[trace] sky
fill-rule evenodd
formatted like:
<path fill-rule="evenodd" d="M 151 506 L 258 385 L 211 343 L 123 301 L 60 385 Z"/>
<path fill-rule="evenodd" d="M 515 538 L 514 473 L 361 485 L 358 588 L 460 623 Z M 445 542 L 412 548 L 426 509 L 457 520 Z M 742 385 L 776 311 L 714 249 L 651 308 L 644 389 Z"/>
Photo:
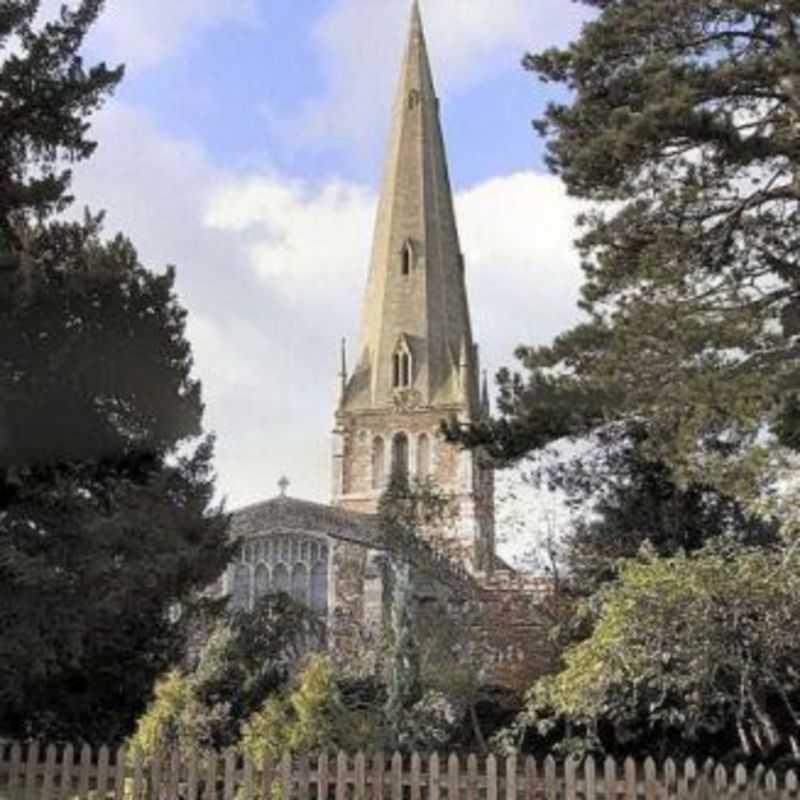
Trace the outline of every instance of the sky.
<path fill-rule="evenodd" d="M 360 314 L 392 101 L 408 25 L 410 0 L 111 0 L 86 45 L 86 58 L 126 64 L 126 78 L 114 96 L 94 118 L 93 135 L 100 145 L 92 159 L 76 168 L 73 188 L 78 208 L 106 209 L 107 234 L 121 230 L 134 241 L 143 263 L 156 271 L 174 263 L 180 300 L 188 311 L 188 330 L 206 403 L 206 427 L 216 433 L 218 486 L 230 509 L 274 496 L 282 474 L 291 480 L 290 495 L 325 502 L 330 500 L 330 446 L 340 342 L 346 336 L 351 360 L 357 352 Z M 542 145 L 530 124 L 559 93 L 521 68 L 523 53 L 568 42 L 579 30 L 582 12 L 571 0 L 421 0 L 453 180 L 475 334 L 489 372 L 514 363 L 513 351 L 518 344 L 545 344 L 576 321 L 580 269 L 572 244 L 577 205 L 544 166 Z M 46 0 L 43 15 L 59 2 Z"/>

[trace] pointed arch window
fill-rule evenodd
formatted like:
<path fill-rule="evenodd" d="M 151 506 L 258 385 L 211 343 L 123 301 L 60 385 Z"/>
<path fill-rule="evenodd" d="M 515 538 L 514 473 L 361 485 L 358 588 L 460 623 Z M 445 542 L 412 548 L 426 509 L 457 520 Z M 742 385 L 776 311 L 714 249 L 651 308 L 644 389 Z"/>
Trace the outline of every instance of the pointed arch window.
<path fill-rule="evenodd" d="M 281 592 L 288 593 L 290 586 L 290 577 L 288 567 L 282 563 L 275 567 L 273 575 L 275 588 L 276 592 Z"/>
<path fill-rule="evenodd" d="M 314 610 L 320 613 L 324 613 L 327 611 L 328 583 L 328 568 L 326 562 L 318 561 L 312 567 L 310 580 L 311 584 L 311 605 Z"/>
<path fill-rule="evenodd" d="M 372 451 L 372 485 L 374 489 L 378 489 L 382 488 L 385 478 L 385 447 L 383 438 L 378 436 L 373 440 Z"/>
<path fill-rule="evenodd" d="M 267 567 L 264 563 L 260 563 L 257 567 L 255 573 L 255 598 L 258 599 L 269 593 L 269 572 Z"/>
<path fill-rule="evenodd" d="M 291 578 L 291 596 L 296 602 L 308 604 L 309 585 L 308 570 L 303 563 L 296 563 L 293 568 Z"/>
<path fill-rule="evenodd" d="M 392 441 L 392 467 L 393 475 L 401 477 L 408 477 L 409 471 L 409 441 L 407 435 L 401 432 L 396 434 Z"/>
<path fill-rule="evenodd" d="M 233 583 L 231 595 L 231 603 L 234 609 L 245 610 L 249 608 L 250 602 L 250 569 L 247 564 L 241 563 L 235 567 L 233 578 Z"/>

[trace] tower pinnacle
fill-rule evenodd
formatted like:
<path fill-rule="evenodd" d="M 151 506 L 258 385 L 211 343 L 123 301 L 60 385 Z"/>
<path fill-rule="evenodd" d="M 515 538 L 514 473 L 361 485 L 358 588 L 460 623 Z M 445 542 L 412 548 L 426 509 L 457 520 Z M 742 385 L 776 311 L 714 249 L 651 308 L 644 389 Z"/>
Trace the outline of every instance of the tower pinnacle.
<path fill-rule="evenodd" d="M 347 343 L 346 338 L 342 338 L 341 343 L 340 368 L 339 374 L 340 384 L 339 404 L 343 401 L 346 391 L 348 375 L 347 364 Z"/>

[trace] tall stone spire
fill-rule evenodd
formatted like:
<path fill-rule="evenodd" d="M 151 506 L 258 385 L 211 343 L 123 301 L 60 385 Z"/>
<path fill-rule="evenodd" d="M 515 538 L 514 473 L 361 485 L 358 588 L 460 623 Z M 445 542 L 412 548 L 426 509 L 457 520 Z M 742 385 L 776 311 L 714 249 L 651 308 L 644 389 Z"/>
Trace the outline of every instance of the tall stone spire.
<path fill-rule="evenodd" d="M 478 409 L 477 367 L 464 280 L 464 266 L 457 229 L 436 95 L 418 3 L 413 2 L 410 31 L 394 106 L 390 145 L 376 221 L 368 283 L 364 303 L 359 360 L 348 387 L 343 408 L 351 410 L 392 406 L 400 389 L 413 395 L 421 406 L 444 406 L 468 402 L 470 414 Z M 466 351 L 467 370 L 462 362 Z"/>
<path fill-rule="evenodd" d="M 494 563 L 494 476 L 475 451 L 463 451 L 440 436 L 443 419 L 477 423 L 480 417 L 478 352 L 472 336 L 461 252 L 436 96 L 418 4 L 413 2 L 410 29 L 394 106 L 390 145 L 378 209 L 364 307 L 358 359 L 352 374 L 346 379 L 333 430 L 333 496 L 335 505 L 353 511 L 375 513 L 392 474 L 403 474 L 412 479 L 432 480 L 454 498 L 459 521 L 424 526 L 417 532 L 473 571 L 492 570 Z"/>

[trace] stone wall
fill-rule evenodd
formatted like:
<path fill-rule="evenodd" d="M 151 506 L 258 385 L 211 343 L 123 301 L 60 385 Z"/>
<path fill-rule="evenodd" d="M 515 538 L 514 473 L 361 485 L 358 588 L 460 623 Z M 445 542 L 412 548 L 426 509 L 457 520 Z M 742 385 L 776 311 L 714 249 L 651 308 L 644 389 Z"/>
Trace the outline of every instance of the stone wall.
<path fill-rule="evenodd" d="M 459 410 L 455 408 L 419 409 L 406 413 L 389 409 L 338 414 L 335 434 L 334 453 L 334 481 L 336 506 L 362 513 L 374 513 L 392 470 L 393 439 L 398 434 L 405 434 L 409 443 L 409 478 L 430 478 L 443 490 L 455 498 L 457 517 L 451 524 L 435 527 L 420 532 L 438 549 L 469 569 L 491 568 L 494 545 L 494 493 L 493 474 L 490 468 L 480 468 L 478 454 L 464 451 L 446 442 L 440 433 L 442 421 Z M 423 468 L 421 437 L 426 437 L 430 454 L 428 471 Z M 375 458 L 382 448 L 382 458 Z"/>
<path fill-rule="evenodd" d="M 538 605 L 552 594 L 548 582 L 507 569 L 468 571 L 464 566 L 471 554 L 464 539 L 438 539 L 436 531 L 429 531 L 426 538 L 412 536 L 408 542 L 384 542 L 375 517 L 363 517 L 338 508 L 281 497 L 235 512 L 232 533 L 243 541 L 240 553 L 230 566 L 217 591 L 232 594 L 248 607 L 260 592 L 272 588 L 300 589 L 300 585 L 274 586 L 279 565 L 286 564 L 288 577 L 298 565 L 306 565 L 304 574 L 313 575 L 316 563 L 328 561 L 328 602 L 310 586 L 300 596 L 323 613 L 327 604 L 328 646 L 340 661 L 358 665 L 366 673 L 381 638 L 389 601 L 383 562 L 392 556 L 387 548 L 394 548 L 395 556 L 409 561 L 417 571 L 417 597 L 430 626 L 442 625 L 444 634 L 455 632 L 470 646 L 479 648 L 486 682 L 522 691 L 552 663 L 553 653 L 547 636 L 550 620 Z M 454 607 L 470 610 L 469 622 L 454 627 L 449 612 Z M 472 475 L 478 488 L 485 487 L 493 476 L 489 470 Z M 476 503 L 476 513 L 491 519 L 491 505 L 483 510 Z M 491 501 L 491 485 L 476 495 Z M 270 578 L 262 586 L 257 579 L 262 572 Z M 238 587 L 238 574 L 248 579 Z"/>
<path fill-rule="evenodd" d="M 339 541 L 334 548 L 333 554 L 332 575 L 334 603 L 329 619 L 329 646 L 335 653 L 337 657 L 345 660 L 358 658 L 359 634 L 365 626 L 365 603 L 367 571 L 369 551 L 363 546 Z"/>
<path fill-rule="evenodd" d="M 498 570 L 490 576 L 477 576 L 480 587 L 478 595 L 481 611 L 474 635 L 481 644 L 486 654 L 487 670 L 486 682 L 522 693 L 530 686 L 534 679 L 553 669 L 557 653 L 549 638 L 550 618 L 545 610 L 549 600 L 553 595 L 552 586 L 549 580 L 508 570 Z"/>

